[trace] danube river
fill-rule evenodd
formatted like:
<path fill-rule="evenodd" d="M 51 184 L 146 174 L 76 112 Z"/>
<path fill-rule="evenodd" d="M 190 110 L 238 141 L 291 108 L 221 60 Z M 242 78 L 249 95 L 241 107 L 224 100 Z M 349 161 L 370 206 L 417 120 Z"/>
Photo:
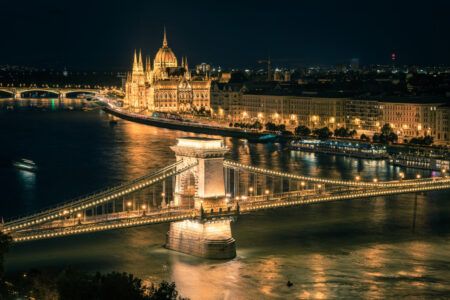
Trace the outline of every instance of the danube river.
<path fill-rule="evenodd" d="M 299 299 L 360 298 L 373 299 L 396 298 L 444 298 L 450 296 L 450 212 L 449 191 L 418 195 L 416 217 L 414 221 L 414 194 L 368 200 L 355 200 L 260 212 L 239 217 L 232 227 L 237 246 L 237 258 L 230 261 L 213 261 L 197 258 L 163 249 L 168 224 L 141 227 L 32 242 L 14 245 L 6 258 L 8 272 L 20 272 L 35 268 L 61 268 L 69 266 L 91 271 L 123 271 L 132 273 L 150 282 L 165 280 L 175 281 L 181 294 L 192 299 Z M 137 177 L 174 161 L 174 155 L 168 147 L 175 144 L 177 138 L 189 134 L 120 121 L 114 126 L 110 125 L 107 115 L 98 110 L 84 111 L 78 110 L 79 100 L 61 107 L 59 101 L 29 102 L 33 107 L 14 107 L 3 99 L 0 103 L 0 159 L 4 162 L 19 158 L 30 158 L 38 164 L 39 168 L 34 174 L 14 169 L 3 163 L 0 169 L 0 215 L 6 218 L 30 212 L 92 191 Z M 279 145 L 245 144 L 236 140 L 226 139 L 226 144 L 230 149 L 229 158 L 260 166 L 312 176 L 352 179 L 358 174 L 367 181 L 377 176 L 380 180 L 396 178 L 400 170 L 380 161 L 291 152 Z M 402 171 L 412 177 L 418 171 L 410 169 Z M 295 284 L 291 287 L 285 285 L 288 280 Z M 422 176 L 430 176 L 430 172 L 421 172 Z"/>

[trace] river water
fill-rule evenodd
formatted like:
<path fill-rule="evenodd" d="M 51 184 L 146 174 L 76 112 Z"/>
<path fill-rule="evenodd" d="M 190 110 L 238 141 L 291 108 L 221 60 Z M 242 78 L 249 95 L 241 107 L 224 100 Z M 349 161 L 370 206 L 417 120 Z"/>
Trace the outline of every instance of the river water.
<path fill-rule="evenodd" d="M 59 268 L 70 266 L 90 271 L 126 271 L 153 283 L 163 279 L 175 281 L 181 294 L 192 299 L 326 299 L 445 298 L 450 296 L 450 216 L 449 191 L 443 191 L 417 195 L 417 213 L 414 221 L 414 195 L 405 195 L 367 200 L 355 200 L 260 212 L 239 217 L 232 227 L 237 246 L 237 258 L 230 261 L 215 261 L 200 259 L 168 250 L 163 247 L 168 224 L 139 227 L 25 243 L 14 245 L 7 257 L 7 272 L 19 272 L 34 268 Z M 175 157 L 168 147 L 176 143 L 176 138 L 193 134 L 156 128 L 120 120 L 116 126 L 110 126 L 107 115 L 98 110 L 80 111 L 78 99 L 61 104 L 58 100 L 26 102 L 17 107 L 4 99 L 0 104 L 0 160 L 5 161 L 21 157 L 33 159 L 40 167 L 35 174 L 5 166 L 0 167 L 0 215 L 6 218 L 30 212 L 95 190 L 131 179 L 173 162 Z M 376 177 L 382 179 L 396 178 L 400 170 L 384 162 L 288 151 L 281 145 L 244 144 L 236 140 L 225 139 L 230 151 L 228 158 L 259 166 L 312 176 L 350 179 L 358 175 L 367 180 Z M 413 176 L 419 171 L 413 169 L 403 170 L 409 176 Z M 430 172 L 421 171 L 422 176 L 430 176 Z M 285 285 L 288 280 L 295 284 L 291 287 Z"/>

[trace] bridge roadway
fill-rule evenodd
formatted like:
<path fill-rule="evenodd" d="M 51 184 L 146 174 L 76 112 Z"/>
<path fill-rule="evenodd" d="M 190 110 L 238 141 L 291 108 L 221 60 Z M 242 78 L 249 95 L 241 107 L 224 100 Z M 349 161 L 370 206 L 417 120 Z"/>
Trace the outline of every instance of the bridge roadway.
<path fill-rule="evenodd" d="M 222 212 L 216 211 L 204 212 L 187 207 L 172 207 L 150 211 L 132 211 L 88 218 L 82 221 L 77 219 L 57 220 L 37 226 L 22 228 L 11 232 L 14 241 L 19 242 L 49 238 L 91 232 L 160 223 L 165 223 L 199 218 L 218 219 L 225 217 L 235 216 L 241 213 L 249 213 L 259 210 L 278 208 L 353 199 L 364 199 L 374 197 L 448 189 L 450 188 L 450 178 L 437 178 L 425 183 L 414 180 L 417 184 L 410 184 L 406 182 L 398 182 L 395 186 L 389 185 L 382 188 L 378 186 L 369 188 L 365 187 L 337 187 L 326 190 L 307 190 L 286 192 L 278 194 L 240 197 L 230 200 L 228 210 Z"/>
<path fill-rule="evenodd" d="M 109 201 L 117 199 L 131 193 L 142 189 L 159 182 L 171 176 L 174 176 L 183 172 L 191 168 L 197 164 L 193 163 L 188 164 L 182 161 L 177 162 L 149 174 L 136 179 L 114 187 L 100 191 L 96 193 L 68 202 L 62 204 L 31 215 L 17 218 L 6 222 L 3 226 L 3 231 L 7 233 L 48 222 L 59 218 L 63 218 L 79 211 L 88 209 L 99 205 Z"/>
<path fill-rule="evenodd" d="M 0 91 L 9 94 L 14 98 L 19 99 L 17 98 L 22 98 L 22 94 L 28 92 L 45 92 L 54 94 L 60 97 L 64 97 L 71 93 L 84 93 L 97 94 L 101 90 L 97 88 L 74 88 L 76 87 L 68 88 L 44 87 L 4 87 L 0 86 Z"/>

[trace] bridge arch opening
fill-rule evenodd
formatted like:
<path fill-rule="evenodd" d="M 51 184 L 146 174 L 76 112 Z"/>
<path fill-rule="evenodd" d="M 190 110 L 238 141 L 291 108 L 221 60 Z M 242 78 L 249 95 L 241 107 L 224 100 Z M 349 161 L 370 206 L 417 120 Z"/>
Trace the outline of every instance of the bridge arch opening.
<path fill-rule="evenodd" d="M 96 94 L 94 92 L 84 91 L 71 91 L 73 92 L 69 92 L 65 93 L 65 98 L 74 99 L 85 99 L 90 97 L 88 96 L 92 96 Z"/>
<path fill-rule="evenodd" d="M 1 90 L 0 91 L 0 99 L 8 98 L 12 98 L 14 97 L 14 93 L 9 91 Z"/>
<path fill-rule="evenodd" d="M 59 93 L 55 91 L 39 90 L 30 90 L 28 91 L 24 91 L 20 92 L 20 97 L 23 98 L 33 98 L 44 99 L 59 98 Z"/>

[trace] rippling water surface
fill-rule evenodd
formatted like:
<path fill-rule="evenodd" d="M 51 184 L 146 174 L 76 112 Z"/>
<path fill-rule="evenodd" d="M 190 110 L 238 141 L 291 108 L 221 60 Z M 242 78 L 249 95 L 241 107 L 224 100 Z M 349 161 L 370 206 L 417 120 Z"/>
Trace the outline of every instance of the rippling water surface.
<path fill-rule="evenodd" d="M 393 298 L 445 298 L 450 296 L 450 216 L 449 191 L 418 195 L 416 221 L 413 229 L 414 194 L 368 200 L 355 200 L 268 211 L 242 216 L 231 226 L 237 243 L 237 258 L 226 262 L 205 260 L 163 249 L 168 224 L 156 225 L 32 242 L 15 245 L 7 258 L 7 271 L 14 272 L 39 267 L 59 267 L 70 266 L 93 271 L 108 271 L 113 270 L 130 272 L 148 281 L 175 280 L 182 295 L 195 299 L 296 299 L 363 298 L 370 299 Z M 24 157 L 32 159 L 40 166 L 36 174 L 0 166 L 0 216 L 9 217 L 30 212 L 111 185 L 131 179 L 175 161 L 169 148 L 179 138 L 188 134 L 121 121 L 115 126 L 111 127 L 105 114 L 100 111 L 78 111 L 76 102 L 64 107 L 75 106 L 75 110 L 68 110 L 56 103 L 45 101 L 31 109 L 7 106 L 4 102 L 0 104 L 0 159 L 4 161 Z M 306 175 L 350 179 L 359 174 L 367 180 L 376 177 L 382 179 L 393 179 L 399 171 L 384 162 L 291 152 L 278 145 L 245 145 L 236 140 L 226 139 L 226 143 L 230 149 L 229 158 L 252 164 Z M 405 172 L 412 177 L 418 171 L 411 169 Z M 290 289 L 286 285 L 288 279 L 295 284 Z M 430 172 L 420 172 L 424 176 L 429 176 Z"/>

